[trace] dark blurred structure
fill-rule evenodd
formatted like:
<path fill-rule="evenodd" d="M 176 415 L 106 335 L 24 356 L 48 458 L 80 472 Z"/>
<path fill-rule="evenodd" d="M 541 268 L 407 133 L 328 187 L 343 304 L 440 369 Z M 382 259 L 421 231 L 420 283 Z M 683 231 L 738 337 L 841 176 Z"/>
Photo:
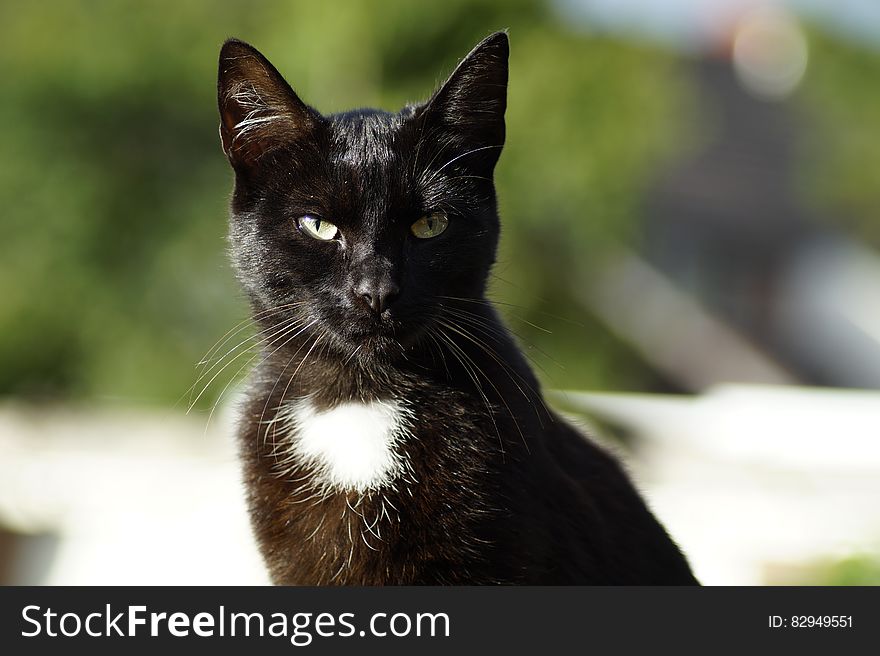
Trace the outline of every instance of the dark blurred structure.
<path fill-rule="evenodd" d="M 792 193 L 793 137 L 796 127 L 787 106 L 754 98 L 742 88 L 728 59 L 708 57 L 697 60 L 693 66 L 699 85 L 704 116 L 709 116 L 715 133 L 704 149 L 672 169 L 648 198 L 644 224 L 646 236 L 645 255 L 650 262 L 721 315 L 729 319 L 735 327 L 766 342 L 772 332 L 771 310 L 776 294 L 775 282 L 788 264 L 789 257 L 816 229 Z"/>
<path fill-rule="evenodd" d="M 722 45 L 691 59 L 690 66 L 697 93 L 697 117 L 708 135 L 694 153 L 687 154 L 664 175 L 646 197 L 642 218 L 641 264 L 631 258 L 602 284 L 607 288 L 594 306 L 617 330 L 636 343 L 685 389 L 703 389 L 705 385 L 728 381 L 880 388 L 880 313 L 864 292 L 880 288 L 880 259 L 867 247 L 845 233 L 840 221 L 806 202 L 801 186 L 806 135 L 816 127 L 789 96 L 806 70 L 807 42 L 795 19 L 783 13 L 764 13 L 736 28 Z M 669 312 L 667 327 L 667 341 L 633 328 L 645 316 L 623 316 L 608 299 L 610 292 L 628 292 L 646 301 L 655 294 L 669 298 L 660 312 Z M 693 342 L 685 343 L 696 334 L 675 326 L 710 324 Z M 671 312 L 675 292 L 681 292 L 679 314 Z M 757 29 L 765 43 L 748 42 Z M 791 40 L 788 50 L 778 45 L 780 37 Z M 677 353 L 664 359 L 663 350 Z"/>

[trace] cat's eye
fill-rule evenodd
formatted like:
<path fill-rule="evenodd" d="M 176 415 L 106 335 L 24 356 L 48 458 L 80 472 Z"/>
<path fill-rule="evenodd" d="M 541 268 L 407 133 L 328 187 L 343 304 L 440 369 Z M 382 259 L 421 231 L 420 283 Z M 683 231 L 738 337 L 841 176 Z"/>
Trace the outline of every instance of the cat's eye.
<path fill-rule="evenodd" d="M 337 226 L 329 222 L 314 216 L 307 215 L 297 219 L 297 224 L 301 230 L 313 238 L 322 241 L 328 241 L 337 237 L 339 233 Z"/>
<path fill-rule="evenodd" d="M 420 239 L 426 239 L 436 237 L 445 231 L 449 222 L 446 216 L 441 213 L 434 213 L 423 216 L 411 225 L 411 231 L 414 236 Z"/>

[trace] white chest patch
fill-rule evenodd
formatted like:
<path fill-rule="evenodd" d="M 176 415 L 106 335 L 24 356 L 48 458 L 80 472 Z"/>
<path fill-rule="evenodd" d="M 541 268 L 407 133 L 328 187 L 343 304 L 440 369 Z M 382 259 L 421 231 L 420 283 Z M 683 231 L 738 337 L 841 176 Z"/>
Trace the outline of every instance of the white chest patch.
<path fill-rule="evenodd" d="M 398 451 L 398 444 L 410 429 L 410 412 L 397 401 L 348 402 L 326 410 L 317 410 L 309 398 L 291 403 L 287 415 L 292 427 L 289 448 L 296 457 L 315 468 L 323 484 L 341 489 L 362 492 L 378 489 L 391 483 L 403 472 L 405 465 Z"/>

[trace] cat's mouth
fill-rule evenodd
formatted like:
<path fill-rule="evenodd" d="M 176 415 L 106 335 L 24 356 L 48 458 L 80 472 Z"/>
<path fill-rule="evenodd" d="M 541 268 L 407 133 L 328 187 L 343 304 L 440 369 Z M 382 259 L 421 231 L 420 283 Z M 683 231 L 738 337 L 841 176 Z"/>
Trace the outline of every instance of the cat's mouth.
<path fill-rule="evenodd" d="M 356 357 L 385 360 L 397 358 L 409 347 L 417 341 L 418 333 L 418 328 L 396 316 L 390 314 L 386 316 L 375 316 L 365 320 L 361 318 L 350 320 L 342 327 L 340 335 L 350 348 L 357 351 Z"/>
<path fill-rule="evenodd" d="M 389 323 L 378 323 L 368 327 L 355 326 L 349 334 L 349 339 L 359 345 L 363 345 L 364 348 L 371 347 L 377 348 L 395 343 L 399 343 L 401 337 L 405 336 L 405 332 L 401 330 L 401 326 L 395 326 Z"/>
<path fill-rule="evenodd" d="M 393 336 L 379 332 L 359 333 L 346 339 L 347 347 L 342 357 L 344 363 L 355 363 L 368 364 L 389 363 L 397 360 L 404 353 L 405 349 L 399 340 Z"/>

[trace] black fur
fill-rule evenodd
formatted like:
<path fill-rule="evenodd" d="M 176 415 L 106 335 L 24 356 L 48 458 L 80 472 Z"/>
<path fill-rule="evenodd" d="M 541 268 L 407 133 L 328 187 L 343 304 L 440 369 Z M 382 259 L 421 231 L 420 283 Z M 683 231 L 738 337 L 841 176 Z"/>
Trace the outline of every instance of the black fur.
<path fill-rule="evenodd" d="M 492 174 L 505 139 L 508 35 L 497 32 L 477 45 L 430 100 L 395 114 L 366 109 L 324 117 L 301 101 L 269 62 L 251 46 L 232 39 L 220 51 L 219 92 L 222 144 L 235 172 L 230 237 L 234 262 L 264 340 L 264 359 L 255 371 L 239 432 L 253 525 L 273 581 L 284 584 L 695 584 L 686 560 L 645 505 L 616 461 L 546 407 L 533 373 L 484 294 L 500 231 Z M 289 428 L 277 414 L 289 401 L 307 396 L 324 409 L 349 400 L 402 399 L 414 413 L 412 434 L 400 447 L 411 470 L 385 489 L 360 494 L 321 488 L 306 463 L 283 460 Z M 415 239 L 409 229 L 418 218 L 438 212 L 449 218 L 447 231 L 431 239 Z M 309 214 L 339 227 L 339 238 L 321 242 L 302 233 L 296 219 Z M 382 294 L 387 307 L 364 302 L 363 288 Z"/>

